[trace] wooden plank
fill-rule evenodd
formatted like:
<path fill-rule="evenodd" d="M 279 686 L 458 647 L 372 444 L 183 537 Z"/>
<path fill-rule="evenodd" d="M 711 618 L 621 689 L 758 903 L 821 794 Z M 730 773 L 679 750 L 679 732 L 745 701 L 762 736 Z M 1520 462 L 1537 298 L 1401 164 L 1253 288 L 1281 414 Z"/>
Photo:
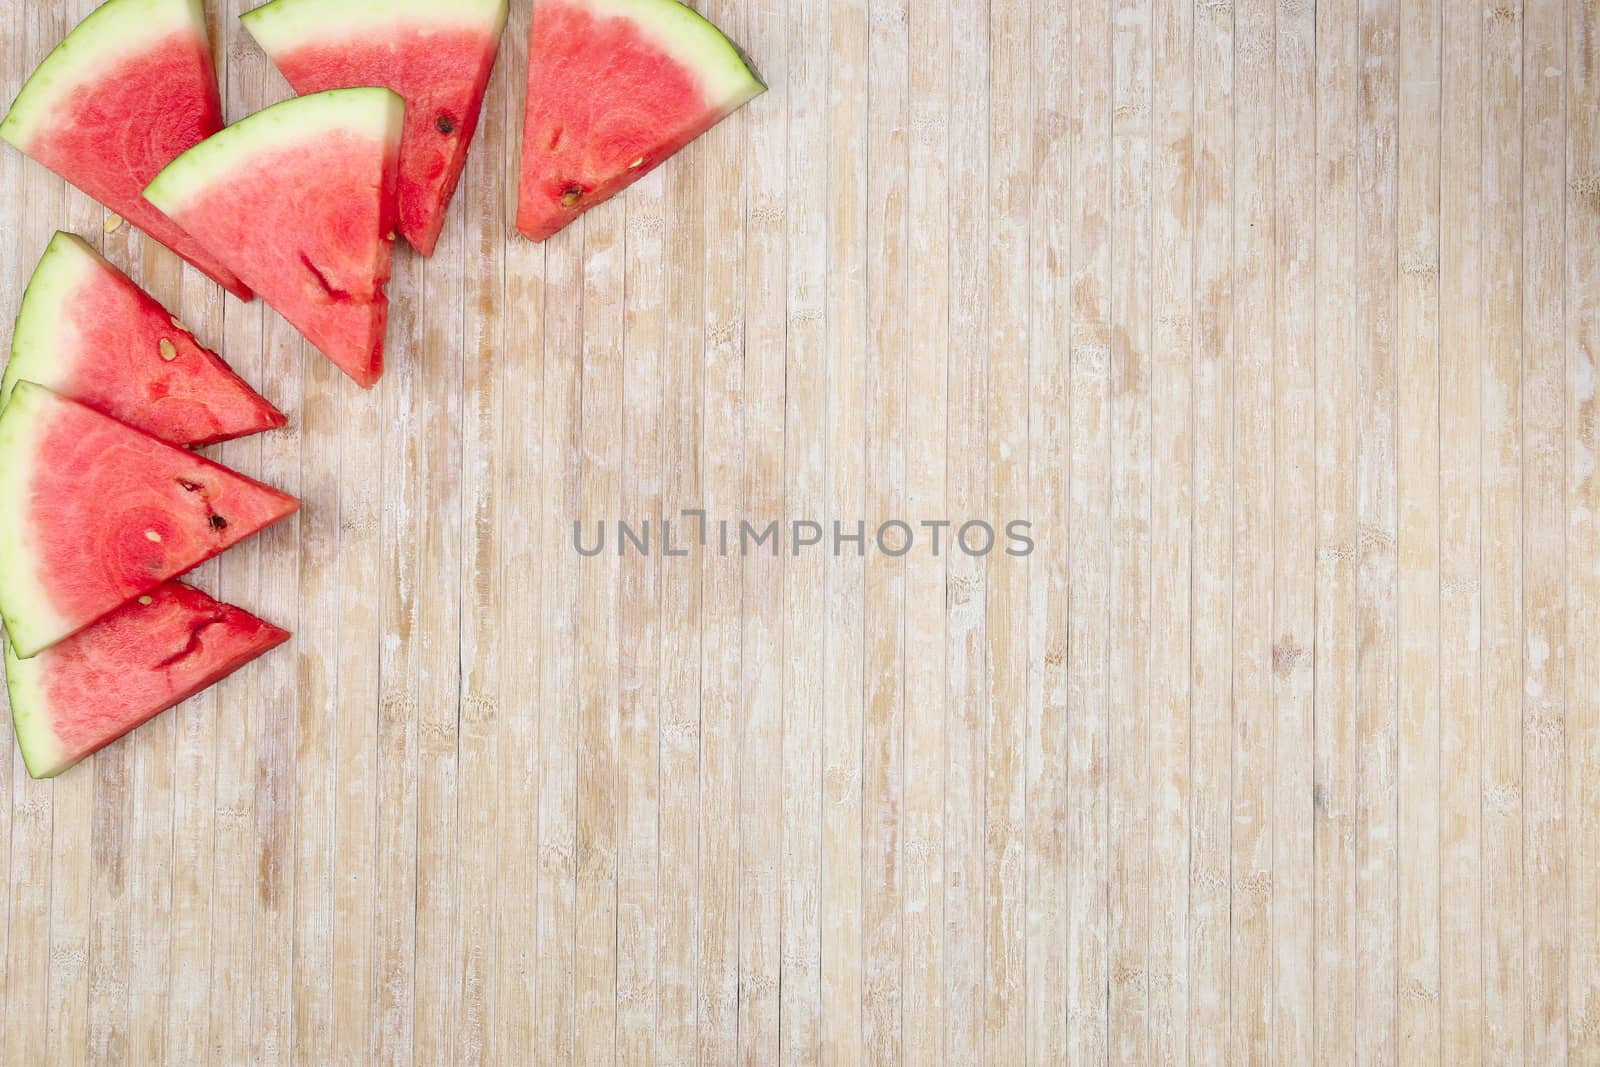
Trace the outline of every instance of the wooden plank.
<path fill-rule="evenodd" d="M 1483 91 L 1481 6 L 1448 0 L 1442 13 L 1440 204 L 1439 470 L 1440 548 L 1440 894 L 1439 963 L 1442 1055 L 1453 1063 L 1472 1064 L 1482 1062 L 1483 960 L 1482 836 L 1483 726 L 1479 665 L 1482 603 L 1480 590 L 1481 512 L 1480 428 L 1482 371 Z"/>
<path fill-rule="evenodd" d="M 663 380 L 663 554 L 670 535 L 675 557 L 663 559 L 663 604 L 676 606 L 664 616 L 661 655 L 662 706 L 660 768 L 661 779 L 657 1041 L 659 1060 L 696 1061 L 699 1023 L 698 923 L 700 818 L 699 801 L 703 603 L 703 553 L 690 546 L 698 528 L 682 512 L 702 507 L 703 470 L 701 440 L 704 321 L 704 195 L 700 162 L 703 145 L 697 141 L 666 165 L 665 206 Z"/>
<path fill-rule="evenodd" d="M 864 725 L 862 745 L 862 1062 L 878 1064 L 903 1063 L 904 949 L 902 916 L 904 757 L 906 646 L 906 535 L 903 529 L 885 533 L 885 523 L 906 520 L 906 455 L 908 340 L 905 311 L 910 290 L 908 236 L 909 13 L 903 0 L 869 0 L 867 175 L 866 261 L 868 332 L 865 401 L 865 506 L 862 515 L 869 531 L 864 583 Z"/>
<path fill-rule="evenodd" d="M 1149 1060 L 1150 939 L 1149 916 L 1151 670 L 1152 512 L 1152 235 L 1153 229 L 1152 4 L 1143 0 L 1120 0 L 1112 6 L 1112 201 L 1109 376 L 1110 518 L 1114 531 L 1109 572 L 1107 714 L 1109 892 L 1108 897 L 1108 1052 L 1116 1063 L 1137 1063 Z"/>
<path fill-rule="evenodd" d="M 950 280 L 951 191 L 949 187 L 951 11 L 948 5 L 909 5 L 909 123 L 907 190 L 907 244 L 906 333 L 904 518 L 918 522 L 919 547 L 906 560 L 904 661 L 917 667 L 906 672 L 904 698 L 902 875 L 902 1060 L 912 1063 L 937 1063 L 944 1057 L 946 1028 L 946 843 L 945 839 L 947 754 L 947 557 L 920 545 L 927 532 L 920 523 L 947 515 Z"/>
<path fill-rule="evenodd" d="M 958 528 L 958 552 L 982 551 L 979 566 L 986 571 L 985 783 L 984 788 L 986 1019 L 984 1054 L 990 1062 L 1020 1064 L 1026 1060 L 1027 929 L 1025 880 L 1029 618 L 1028 562 L 1008 535 L 1011 523 L 1029 514 L 1029 405 L 1018 400 L 1028 395 L 1030 376 L 1028 279 L 1031 206 L 1028 183 L 1033 161 L 1029 5 L 1023 0 L 1001 0 L 989 6 L 989 197 L 987 304 L 986 454 L 988 470 L 987 500 L 980 497 L 978 510 L 959 519 L 963 524 L 986 517 L 987 526 Z"/>
<path fill-rule="evenodd" d="M 498 439 L 500 463 L 496 502 L 502 605 L 537 606 L 538 610 L 503 610 L 498 613 L 503 648 L 517 651 L 501 657 L 499 687 L 502 699 L 497 741 L 499 756 L 496 808 L 497 857 L 494 902 L 496 948 L 491 1059 L 506 1063 L 533 1056 L 540 1036 L 538 909 L 543 854 L 539 808 L 543 778 L 541 737 L 545 719 L 536 703 L 544 694 L 543 502 L 545 498 L 543 416 L 545 246 L 521 239 L 512 228 L 517 196 L 530 8 L 514 4 L 504 33 L 498 71 L 509 79 L 507 89 L 499 99 L 498 121 L 503 125 L 503 193 L 500 215 L 505 252 L 502 315 L 506 352 L 498 367 L 502 422 Z M 496 122 L 496 113 L 485 112 L 484 125 Z"/>
<path fill-rule="evenodd" d="M 1070 590 L 1068 517 L 1071 293 L 1066 274 L 1058 268 L 1070 255 L 1072 14 L 1066 5 L 1032 5 L 1032 129 L 1036 178 L 1031 184 L 1029 387 L 1029 515 L 1036 548 L 1027 561 L 1030 587 L 1030 645 L 1025 858 L 1027 914 L 1026 1032 L 1029 1064 L 1060 1063 L 1067 1059 L 1070 916 L 1068 904 L 1068 682 Z"/>
<path fill-rule="evenodd" d="M 1600 661 L 1583 651 L 1600 646 L 1600 469 L 1600 406 L 1596 386 L 1600 355 L 1600 4 L 1579 2 L 1567 4 L 1566 105 L 1565 271 L 1567 388 L 1567 648 L 1565 688 L 1567 703 L 1569 849 L 1567 860 L 1570 942 L 1568 988 L 1568 1062 L 1589 1065 L 1600 1063 L 1600 888 L 1592 874 L 1600 854 Z"/>
<path fill-rule="evenodd" d="M 1357 942 L 1360 955 L 1356 1007 L 1358 1055 L 1363 1062 L 1391 1062 L 1397 1054 L 1397 715 L 1397 396 L 1396 373 L 1398 258 L 1397 211 L 1398 71 L 1398 11 L 1393 5 L 1364 0 L 1359 17 L 1361 72 L 1358 95 L 1357 212 L 1357 329 L 1354 354 L 1357 367 L 1357 635 L 1358 649 Z"/>
<path fill-rule="evenodd" d="M 658 170 L 629 189 L 624 243 L 627 301 L 624 341 L 624 441 L 621 515 L 637 526 L 650 522 L 651 550 L 626 552 L 621 561 L 619 625 L 621 683 L 618 761 L 617 1016 L 617 1056 L 620 1062 L 650 1062 L 655 1055 L 658 969 L 657 934 L 661 905 L 657 895 L 660 798 L 661 704 L 662 587 L 661 536 L 663 464 L 662 447 L 663 225 L 663 179 Z"/>
<path fill-rule="evenodd" d="M 546 242 L 545 311 L 543 320 L 544 402 L 542 434 L 546 501 L 559 502 L 540 511 L 541 540 L 548 548 L 541 561 L 544 618 L 564 639 L 544 648 L 539 699 L 539 876 L 537 896 L 537 1047 L 539 1063 L 575 1063 L 577 1022 L 576 1011 L 577 748 L 579 695 L 575 643 L 579 635 L 579 557 L 571 544 L 571 516 L 581 514 L 582 409 L 581 405 L 583 248 L 586 223 L 581 220 Z"/>
<path fill-rule="evenodd" d="M 458 757 L 461 721 L 459 588 L 462 574 L 461 428 L 465 323 L 464 240 L 458 202 L 453 205 L 433 257 L 422 265 L 423 286 L 418 301 L 426 309 L 418 352 L 418 397 L 422 417 L 418 425 L 419 499 L 428 502 L 427 518 L 419 525 L 417 638 L 418 700 L 417 846 L 415 907 L 415 998 L 412 1017 L 414 1055 L 419 1063 L 447 1062 L 458 1022 L 457 863 Z M 397 245 L 396 255 L 421 260 L 414 252 Z"/>
<path fill-rule="evenodd" d="M 1232 500 L 1232 426 L 1225 414 L 1232 410 L 1234 332 L 1232 251 L 1234 61 L 1234 10 L 1230 0 L 1198 5 L 1194 17 L 1195 308 L 1194 313 L 1194 510 L 1192 522 L 1192 646 L 1189 1000 L 1191 1061 L 1201 1063 L 1225 1062 L 1230 1056 L 1230 802 L 1231 798 L 1230 679 L 1232 656 L 1232 558 L 1230 520 Z"/>
<path fill-rule="evenodd" d="M 1524 814 L 1525 969 L 1527 986 L 1526 1053 L 1532 1062 L 1563 1063 L 1568 1058 L 1567 741 L 1566 697 L 1567 613 L 1567 363 L 1565 349 L 1565 199 L 1567 180 L 1565 129 L 1566 4 L 1552 0 L 1527 0 L 1524 6 L 1523 49 L 1523 355 L 1522 429 L 1524 465 L 1523 593 L 1524 601 L 1522 744 L 1525 781 Z"/>
<path fill-rule="evenodd" d="M 1522 722 L 1523 680 L 1522 503 L 1522 213 L 1522 4 L 1511 0 L 1487 9 L 1482 49 L 1484 70 L 1483 161 L 1484 231 L 1483 264 L 1484 351 L 1480 445 L 1482 452 L 1482 678 L 1484 729 L 1484 775 L 1482 796 L 1484 971 L 1484 1063 L 1521 1062 L 1526 1056 L 1523 797 L 1524 782 Z"/>
<path fill-rule="evenodd" d="M 825 407 L 829 393 L 826 356 L 827 213 L 827 157 L 825 114 L 829 64 L 826 50 L 813 47 L 826 31 L 826 6 L 806 0 L 788 0 L 786 7 L 787 116 L 789 128 L 786 165 L 789 209 L 787 243 L 787 342 L 785 422 L 785 534 L 794 540 L 794 523 L 824 519 Z M 821 966 L 822 678 L 824 649 L 824 555 L 815 548 L 796 551 L 792 543 L 785 551 L 783 602 L 785 620 L 783 694 L 783 920 L 780 1001 L 780 1057 L 786 1066 L 819 1062 L 822 1038 Z"/>
<path fill-rule="evenodd" d="M 1069 543 L 1071 596 L 1068 643 L 1068 908 L 1073 922 L 1068 944 L 1068 1056 L 1075 1061 L 1100 1061 L 1109 1054 L 1107 985 L 1109 980 L 1107 890 L 1109 880 L 1107 770 L 1109 620 L 1110 506 L 1108 362 L 1110 353 L 1112 161 L 1110 99 L 1112 26 L 1108 4 L 1076 6 L 1073 27 L 1072 129 L 1074 144 L 1069 281 L 1071 294 Z"/>
<path fill-rule="evenodd" d="M 1274 94 L 1276 82 L 1272 0 L 1236 0 L 1234 15 L 1234 182 L 1232 206 L 1233 334 L 1231 554 L 1232 696 L 1230 935 L 1230 1047 L 1235 1061 L 1258 1062 L 1270 1058 L 1272 999 L 1271 940 L 1274 717 L 1272 669 L 1274 558 L 1274 330 L 1256 325 L 1275 321 L 1275 217 Z M 1223 420 L 1223 407 L 1210 414 Z"/>
<path fill-rule="evenodd" d="M 1316 757 L 1313 782 L 1316 919 L 1315 1028 L 1318 1054 L 1331 1062 L 1353 1062 L 1356 1055 L 1356 983 L 1359 967 L 1356 939 L 1356 646 L 1356 375 L 1350 354 L 1356 335 L 1356 110 L 1359 61 L 1355 1 L 1317 5 L 1317 90 L 1318 110 L 1316 368 L 1317 563 L 1314 724 Z"/>
<path fill-rule="evenodd" d="M 1439 274 L 1440 242 L 1441 31 L 1439 5 L 1428 0 L 1402 6 L 1399 31 L 1398 208 L 1399 285 L 1395 361 L 1399 387 L 1397 434 L 1398 555 L 1397 610 L 1399 690 L 1398 803 L 1398 1059 L 1403 1062 L 1438 1061 L 1442 1052 L 1440 999 L 1440 702 L 1442 662 L 1439 657 L 1441 591 Z"/>
<path fill-rule="evenodd" d="M 504 594 L 502 515 L 509 505 L 503 492 L 504 366 L 522 357 L 519 344 L 505 332 L 506 267 L 512 240 L 505 210 L 514 182 L 505 165 L 516 144 L 508 103 L 519 75 L 506 60 L 510 47 L 503 36 L 499 56 L 487 88 L 480 120 L 457 194 L 463 235 L 463 371 L 461 421 L 461 577 L 458 594 L 461 651 L 457 788 L 458 986 L 453 1058 L 466 1064 L 491 1060 L 497 1052 L 498 958 L 501 945 L 494 906 L 499 867 L 502 722 L 506 712 L 522 718 L 522 707 L 507 708 L 502 681 L 507 653 L 501 623 Z"/>
<path fill-rule="evenodd" d="M 1151 213 L 1152 241 L 1161 254 L 1152 256 L 1150 311 L 1153 324 L 1151 361 L 1151 657 L 1149 926 L 1149 1061 L 1163 1066 L 1189 1062 L 1189 990 L 1191 783 L 1192 598 L 1191 591 L 1196 421 L 1192 403 L 1195 352 L 1194 339 L 1195 204 L 1193 44 L 1194 4 L 1178 0 L 1156 0 L 1153 13 Z"/>
<path fill-rule="evenodd" d="M 948 123 L 949 263 L 948 383 L 946 426 L 947 513 L 935 518 L 954 524 L 936 532 L 942 534 L 941 551 L 947 554 L 947 758 L 945 816 L 945 1058 L 955 1062 L 981 1062 L 985 1056 L 987 997 L 985 981 L 986 915 L 984 856 L 984 726 L 986 719 L 986 592 L 981 564 L 955 545 L 956 529 L 987 506 L 987 332 L 988 198 L 968 195 L 971 189 L 989 189 L 989 21 L 982 5 L 953 3 L 950 18 L 952 74 Z"/>
<path fill-rule="evenodd" d="M 704 557 L 700 708 L 699 969 L 700 1063 L 732 1064 L 738 1054 L 739 870 L 738 810 L 742 674 L 743 567 L 736 554 L 724 548 L 728 518 L 743 515 L 744 392 L 745 176 L 745 113 L 741 111 L 723 121 L 703 138 L 702 166 L 704 283 L 700 356 L 703 361 L 701 443 L 704 476 L 699 541 Z M 715 0 L 704 6 L 711 19 L 742 41 L 737 13 L 744 5 Z"/>
<path fill-rule="evenodd" d="M 576 694 L 577 735 L 576 1004 L 575 1062 L 606 1062 L 614 1059 L 617 1022 L 617 772 L 619 685 L 614 667 L 618 659 L 618 551 L 604 545 L 597 555 L 580 560 Z M 620 475 L 622 435 L 615 430 L 624 420 L 622 371 L 624 332 L 623 308 L 625 208 L 619 202 L 592 210 L 585 218 L 582 293 L 580 452 L 581 504 L 574 513 L 590 531 L 599 522 L 615 523 L 621 515 Z"/>
<path fill-rule="evenodd" d="M 842 541 L 866 516 L 866 415 L 868 303 L 861 280 L 867 277 L 867 174 L 860 162 L 866 157 L 868 134 L 868 0 L 830 0 L 827 144 L 826 406 L 827 437 L 822 517 L 826 533 L 818 549 L 826 553 L 823 675 L 822 792 L 822 893 L 825 904 L 821 958 L 821 1057 L 823 1064 L 854 1064 L 862 1059 L 863 1015 L 863 748 L 865 676 L 864 564 L 856 545 Z"/>
<path fill-rule="evenodd" d="M 1314 6 L 1286 0 L 1276 8 L 1274 131 L 1275 222 L 1274 335 L 1274 462 L 1272 686 L 1275 705 L 1273 771 L 1272 878 L 1273 1059 L 1281 1063 L 1308 1063 L 1315 1056 L 1315 809 L 1314 646 L 1316 619 L 1316 265 L 1317 209 L 1316 18 Z"/>
<path fill-rule="evenodd" d="M 787 312 L 787 119 L 786 15 L 781 3 L 752 5 L 741 33 L 758 72 L 772 88 L 749 108 L 745 121 L 746 230 L 743 500 L 750 523 L 759 529 L 775 520 L 781 530 L 769 549 L 747 544 L 740 529 L 744 623 L 740 694 L 739 875 L 738 1054 L 741 1064 L 776 1064 L 780 1055 L 783 951 L 783 839 L 777 828 L 783 824 L 783 659 L 785 648 L 782 523 L 784 514 L 786 427 L 784 421 Z"/>

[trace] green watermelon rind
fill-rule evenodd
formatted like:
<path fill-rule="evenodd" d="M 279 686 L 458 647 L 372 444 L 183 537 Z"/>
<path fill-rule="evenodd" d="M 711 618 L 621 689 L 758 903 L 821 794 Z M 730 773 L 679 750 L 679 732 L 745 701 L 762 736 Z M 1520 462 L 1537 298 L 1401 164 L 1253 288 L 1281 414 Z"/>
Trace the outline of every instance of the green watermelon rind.
<path fill-rule="evenodd" d="M 94 272 L 104 260 L 77 235 L 57 232 L 38 263 L 25 291 L 15 324 L 10 358 L 0 383 L 0 409 L 8 402 L 18 382 L 24 380 L 53 388 L 70 369 L 59 364 L 64 346 L 60 342 L 62 324 L 69 320 L 63 308 L 71 296 Z"/>
<path fill-rule="evenodd" d="M 265 52 L 274 56 L 303 44 L 363 35 L 397 24 L 434 24 L 480 30 L 497 41 L 508 16 L 509 0 L 347 0 L 335 5 L 323 0 L 275 0 L 241 15 L 240 19 Z"/>
<path fill-rule="evenodd" d="M 30 776 L 36 779 L 52 778 L 67 769 L 61 744 L 52 724 L 47 697 L 41 684 L 39 660 L 22 660 L 18 658 L 10 641 L 4 640 L 5 675 L 15 734 L 20 752 Z"/>
<path fill-rule="evenodd" d="M 0 138 L 26 152 L 39 128 L 74 89 L 99 77 L 121 57 L 141 54 L 162 37 L 185 27 L 192 28 L 201 41 L 208 40 L 202 0 L 109 0 L 81 21 L 44 60 L 26 82 L 0 126 Z"/>
<path fill-rule="evenodd" d="M 600 16 L 630 19 L 652 40 L 677 62 L 701 77 L 707 104 L 730 112 L 764 92 L 766 87 L 749 65 L 740 50 L 712 23 L 678 0 L 564 0 Z"/>
<path fill-rule="evenodd" d="M 36 573 L 36 552 L 28 531 L 29 498 L 38 442 L 46 430 L 39 403 L 53 394 L 42 386 L 26 381 L 17 383 L 0 418 L 0 616 L 20 658 L 32 658 L 65 624 L 54 608 Z"/>
<path fill-rule="evenodd" d="M 180 214 L 190 200 L 233 178 L 258 154 L 312 142 L 335 130 L 354 130 L 398 146 L 403 123 L 404 99 L 387 88 L 363 87 L 333 90 L 291 98 L 254 113 L 181 154 L 156 176 L 144 193 L 146 199 L 168 215 Z"/>

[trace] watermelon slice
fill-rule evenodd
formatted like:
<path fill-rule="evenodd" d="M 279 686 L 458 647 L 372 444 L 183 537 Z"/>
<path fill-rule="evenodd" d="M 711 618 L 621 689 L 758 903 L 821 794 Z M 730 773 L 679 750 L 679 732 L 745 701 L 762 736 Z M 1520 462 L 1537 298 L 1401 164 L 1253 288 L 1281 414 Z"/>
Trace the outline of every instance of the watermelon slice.
<path fill-rule="evenodd" d="M 340 0 L 275 0 L 240 17 L 298 94 L 361 86 L 386 86 L 406 98 L 406 114 L 398 182 L 399 234 L 426 257 L 433 252 L 472 140 L 507 15 L 507 0 Z"/>
<path fill-rule="evenodd" d="M 545 240 L 584 212 L 614 196 L 765 89 L 724 34 L 677 0 L 541 0 L 536 4 L 530 41 L 528 82 L 517 228 L 531 240 Z"/>
<path fill-rule="evenodd" d="M 0 407 L 20 380 L 35 382 L 172 443 L 187 446 L 202 445 L 283 426 L 286 418 L 256 393 L 215 354 L 196 343 L 178 320 L 75 235 L 57 232 L 36 268 L 19 310 L 10 359 L 0 386 Z"/>
<path fill-rule="evenodd" d="M 201 240 L 306 337 L 363 387 L 374 385 L 380 376 L 388 303 L 383 289 L 389 277 L 396 220 L 395 188 L 404 106 L 401 97 L 381 87 L 329 91 L 287 100 L 248 117 L 182 154 L 157 176 L 145 195 Z"/>
<path fill-rule="evenodd" d="M 220 681 L 254 659 L 287 641 L 290 635 L 240 609 L 222 604 L 190 587 L 172 581 L 126 604 L 98 623 L 29 660 L 18 659 L 8 642 L 5 649 L 6 675 L 16 735 L 27 768 L 34 778 L 53 777 L 159 714 Z"/>
<path fill-rule="evenodd" d="M 0 613 L 18 657 L 29 658 L 79 631 L 130 600 L 187 571 L 298 509 L 298 501 L 194 454 L 165 443 L 33 383 L 20 382 L 0 418 Z"/>
<path fill-rule="evenodd" d="M 144 187 L 172 159 L 221 128 L 222 118 L 201 0 L 110 0 L 85 18 L 40 65 L 24 86 L 0 128 L 1 137 L 134 224 L 245 300 L 251 292 L 197 241 L 142 196 Z"/>

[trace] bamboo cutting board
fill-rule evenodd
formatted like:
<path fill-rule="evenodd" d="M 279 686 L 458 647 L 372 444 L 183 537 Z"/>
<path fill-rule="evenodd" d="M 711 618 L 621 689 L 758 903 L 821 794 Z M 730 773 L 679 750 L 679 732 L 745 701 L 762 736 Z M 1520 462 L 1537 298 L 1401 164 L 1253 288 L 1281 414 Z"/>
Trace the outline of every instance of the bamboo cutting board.
<path fill-rule="evenodd" d="M 476 143 L 436 257 L 397 256 L 388 375 L 363 395 L 260 303 L 242 305 L 15 151 L 0 152 L 0 314 L 8 318 L 52 230 L 84 233 L 292 415 L 287 429 L 217 449 L 220 460 L 305 498 L 300 516 L 203 569 L 200 585 L 296 631 L 296 642 L 50 784 L 0 760 L 0 1061 L 6 1064 L 727 1063 L 1600 1063 L 1600 4 L 1595 0 L 707 0 L 705 11 L 747 49 L 772 90 L 630 191 L 541 247 L 512 231 L 529 2 L 517 0 Z M 93 0 L 0 0 L 0 68 L 6 100 Z M 288 95 L 225 1 L 208 5 L 231 120 Z M 575 551 L 573 522 L 693 521 L 704 510 L 714 532 L 686 555 Z M 822 546 L 722 554 L 718 521 L 816 521 Z M 949 540 L 966 521 L 1031 522 L 1032 553 L 972 555 Z M 878 524 L 900 519 L 920 538 L 903 557 L 873 544 Z M 935 557 L 920 522 L 953 522 Z M 868 537 L 834 552 L 832 522 Z"/>

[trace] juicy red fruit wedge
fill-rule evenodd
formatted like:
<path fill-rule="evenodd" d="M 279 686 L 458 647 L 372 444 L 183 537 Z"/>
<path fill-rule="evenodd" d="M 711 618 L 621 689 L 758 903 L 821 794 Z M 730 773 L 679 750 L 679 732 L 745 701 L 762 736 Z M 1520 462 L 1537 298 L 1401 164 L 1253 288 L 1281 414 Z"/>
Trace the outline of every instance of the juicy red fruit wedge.
<path fill-rule="evenodd" d="M 738 51 L 715 27 L 677 0 L 540 0 L 535 7 L 529 50 L 528 82 L 517 227 L 528 239 L 544 240 L 568 225 L 582 213 L 610 199 L 765 89 Z"/>
<path fill-rule="evenodd" d="M 201 0 L 109 0 L 80 23 L 31 75 L 0 127 L 1 137 L 140 228 L 243 299 L 250 299 L 250 290 L 197 240 L 143 197 L 144 186 L 172 159 L 222 128 L 221 111 Z"/>
<path fill-rule="evenodd" d="M 208 444 L 284 426 L 286 417 L 241 380 L 219 357 L 196 342 L 181 322 L 74 234 L 57 233 L 40 259 L 23 299 L 0 392 L 1 408 L 19 381 L 32 381 L 171 443 L 186 446 Z"/>
<path fill-rule="evenodd" d="M 433 253 L 474 135 L 507 14 L 507 0 L 343 0 L 275 0 L 240 17 L 297 93 L 306 94 L 341 88 L 384 85 L 407 101 L 397 187 L 399 234 L 425 256 Z"/>
<path fill-rule="evenodd" d="M 33 658 L 21 661 L 7 642 L 5 653 L 7 682 L 17 740 L 30 774 L 38 779 L 55 776 L 161 713 L 206 689 L 290 638 L 290 634 L 240 609 L 219 602 L 190 587 L 174 581 L 128 603 L 98 623 Z"/>

